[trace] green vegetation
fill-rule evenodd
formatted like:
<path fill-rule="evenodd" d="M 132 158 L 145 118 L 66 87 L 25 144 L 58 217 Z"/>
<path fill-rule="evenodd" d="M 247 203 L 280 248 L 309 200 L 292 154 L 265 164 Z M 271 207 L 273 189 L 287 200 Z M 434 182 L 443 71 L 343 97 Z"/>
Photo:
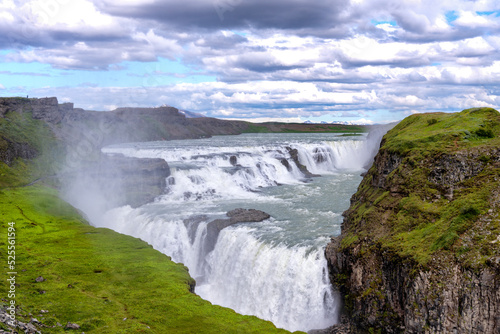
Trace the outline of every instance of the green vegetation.
<path fill-rule="evenodd" d="M 270 322 L 253 317 L 240 315 L 229 309 L 213 305 L 191 292 L 194 282 L 183 265 L 175 263 L 143 241 L 105 229 L 91 227 L 75 209 L 60 199 L 57 191 L 48 184 L 46 177 L 56 173 L 62 156 L 60 146 L 45 123 L 32 119 L 29 113 L 9 112 L 5 118 L 0 118 L 0 149 L 7 153 L 9 143 L 24 143 L 38 152 L 37 157 L 32 161 L 18 158 L 9 165 L 0 161 L 0 222 L 3 238 L 0 243 L 3 273 L 16 271 L 15 301 L 17 308 L 17 320 L 28 322 L 35 317 L 43 324 L 42 333 L 61 333 L 69 331 L 63 327 L 69 322 L 80 325 L 79 333 L 288 333 L 277 328 Z M 9 227 L 15 227 L 15 268 L 8 268 L 7 257 L 8 243 L 7 234 Z M 5 277 L 0 282 L 1 295 L 4 302 L 9 302 L 9 283 Z M 41 178 L 42 182 L 28 185 L 33 181 Z M 10 330 L 4 325 L 0 324 L 0 329 Z"/>
<path fill-rule="evenodd" d="M 354 125 L 328 124 L 317 124 L 295 123 L 287 123 L 269 122 L 267 123 L 248 123 L 248 128 L 242 132 L 247 133 L 344 133 L 347 135 L 357 135 L 366 132 L 366 127 Z"/>
<path fill-rule="evenodd" d="M 484 142 L 484 139 L 489 139 L 500 133 L 500 122 L 498 111 L 490 108 L 475 108 L 465 110 L 459 113 L 448 114 L 440 113 L 418 114 L 413 115 L 406 118 L 397 125 L 388 135 L 383 148 L 396 153 L 407 154 L 410 149 L 417 147 L 419 151 L 425 151 L 433 153 L 456 151 L 477 146 L 492 146 L 499 141 Z"/>
<path fill-rule="evenodd" d="M 143 241 L 108 230 L 89 226 L 73 208 L 59 199 L 55 190 L 40 186 L 31 187 L 3 190 L 0 197 L 2 230 L 7 232 L 8 222 L 14 222 L 16 231 L 16 266 L 17 274 L 16 302 L 21 308 L 18 314 L 19 318 L 29 322 L 29 312 L 45 325 L 55 327 L 42 329 L 44 333 L 64 333 L 64 328 L 55 324 L 77 323 L 85 333 L 225 333 L 286 333 L 276 329 L 272 323 L 263 321 L 255 317 L 238 315 L 232 310 L 212 305 L 188 290 L 194 282 L 183 265 L 174 263 L 166 256 L 154 250 Z M 6 280 L 1 280 L 1 286 L 5 296 L 8 289 Z M 7 250 L 6 238 L 0 242 L 2 253 Z M 45 281 L 37 283 L 35 279 L 41 276 Z M 3 263 L 4 272 L 10 271 Z M 41 310 L 50 311 L 44 314 Z"/>
<path fill-rule="evenodd" d="M 500 144 L 500 114 L 492 108 L 475 108 L 452 114 L 437 113 L 412 115 L 403 120 L 384 137 L 379 158 L 379 168 L 389 168 L 387 176 L 373 166 L 360 185 L 349 212 L 346 236 L 341 244 L 343 248 L 352 247 L 367 237 L 378 247 L 414 260 L 418 264 L 426 266 L 436 259 L 453 258 L 468 266 L 476 268 L 487 265 L 492 256 L 500 256 L 500 221 L 498 217 L 500 210 L 498 203 L 500 199 L 500 166 L 498 157 Z M 372 181 L 384 179 L 384 187 L 374 187 Z"/>
<path fill-rule="evenodd" d="M 267 126 L 257 125 L 253 123 L 248 123 L 248 127 L 242 132 L 245 133 L 268 133 L 272 132 L 266 127 Z"/>
<path fill-rule="evenodd" d="M 47 125 L 43 122 L 38 120 L 34 120 L 29 112 L 22 113 L 10 112 L 4 118 L 0 118 L 0 153 L 6 151 L 8 146 L 8 141 L 25 144 L 36 152 L 36 158 L 32 160 L 28 163 L 20 159 L 16 160 L 10 169 L 5 163 L 0 163 L 0 187 L 15 186 L 23 185 L 40 178 L 43 178 L 56 173 L 58 167 L 55 161 L 62 161 L 61 148 L 60 143 L 56 140 L 53 134 Z"/>
<path fill-rule="evenodd" d="M 358 133 L 345 133 L 341 135 L 342 137 L 357 136 L 362 136 L 362 134 Z"/>

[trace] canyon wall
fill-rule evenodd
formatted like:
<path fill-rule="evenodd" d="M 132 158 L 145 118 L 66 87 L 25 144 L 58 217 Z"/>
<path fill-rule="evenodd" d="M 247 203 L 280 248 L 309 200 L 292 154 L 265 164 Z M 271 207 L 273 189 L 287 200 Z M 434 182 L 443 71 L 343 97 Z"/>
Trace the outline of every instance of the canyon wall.
<path fill-rule="evenodd" d="M 351 200 L 351 207 L 346 211 L 341 235 L 330 242 L 326 250 L 331 279 L 344 296 L 344 311 L 354 332 L 412 333 L 500 333 L 500 115 L 495 109 L 483 108 L 466 110 L 453 114 L 423 114 L 410 116 L 386 134 L 374 162 Z"/>

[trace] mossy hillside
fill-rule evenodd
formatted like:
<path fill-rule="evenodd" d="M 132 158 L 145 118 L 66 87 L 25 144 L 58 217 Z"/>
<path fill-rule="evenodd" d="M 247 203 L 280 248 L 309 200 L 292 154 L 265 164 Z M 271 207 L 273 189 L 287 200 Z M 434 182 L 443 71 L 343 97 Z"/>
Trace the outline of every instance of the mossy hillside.
<path fill-rule="evenodd" d="M 32 148 L 37 152 L 37 156 L 28 162 L 18 158 L 10 167 L 0 160 L 0 187 L 15 186 L 23 185 L 38 179 L 53 175 L 57 173 L 59 166 L 58 161 L 62 161 L 63 152 L 62 146 L 48 126 L 42 121 L 33 119 L 30 110 L 23 112 L 8 112 L 4 118 L 0 118 L 0 150 L 7 150 L 9 145 L 8 141 L 25 144 Z"/>
<path fill-rule="evenodd" d="M 65 333 L 64 328 L 55 324 L 78 323 L 85 333 L 278 333 L 286 333 L 287 331 L 276 329 L 273 324 L 254 317 L 240 315 L 229 309 L 212 305 L 189 291 L 194 282 L 183 265 L 174 263 L 166 256 L 154 250 L 143 241 L 105 229 L 89 226 L 73 208 L 59 199 L 55 190 L 40 185 L 13 189 L 3 189 L 0 196 L 2 231 L 7 231 L 9 222 L 14 222 L 16 231 L 16 303 L 20 308 L 17 317 L 27 322 L 33 316 L 48 327 L 42 329 L 44 333 Z M 1 254 L 5 255 L 7 248 L 6 232 L 0 243 Z M 1 280 L 2 296 L 7 296 L 7 280 Z M 5 261 L 2 265 L 5 272 L 11 271 Z M 41 276 L 45 279 L 37 284 L 35 279 Z M 45 309 L 49 313 L 40 313 Z"/>
<path fill-rule="evenodd" d="M 500 115 L 496 110 L 489 108 L 475 108 L 452 114 L 436 113 L 412 115 L 401 122 L 384 136 L 378 160 L 384 162 L 383 153 L 401 163 L 385 177 L 385 186 L 374 186 L 374 181 L 381 178 L 380 172 L 375 165 L 370 169 L 353 198 L 351 208 L 347 211 L 348 221 L 341 245 L 344 249 L 355 246 L 363 240 L 371 240 L 373 245 L 424 266 L 439 258 L 451 257 L 468 266 L 477 268 L 488 264 L 500 255 L 500 225 L 499 220 L 500 158 L 497 151 L 500 146 Z M 443 163 L 455 164 L 473 171 L 470 175 L 455 175 L 459 180 L 451 185 L 434 176 L 449 173 Z M 371 247 L 364 244 L 365 252 L 369 252 Z"/>
<path fill-rule="evenodd" d="M 381 148 L 389 151 L 414 157 L 420 156 L 423 157 L 429 154 L 448 153 L 455 152 L 460 150 L 479 146 L 486 147 L 493 147 L 499 142 L 498 135 L 500 132 L 500 118 L 497 110 L 490 108 L 472 108 L 456 113 L 438 113 L 416 114 L 410 116 L 406 118 L 397 125 L 387 135 Z M 416 151 L 411 149 L 416 147 Z"/>

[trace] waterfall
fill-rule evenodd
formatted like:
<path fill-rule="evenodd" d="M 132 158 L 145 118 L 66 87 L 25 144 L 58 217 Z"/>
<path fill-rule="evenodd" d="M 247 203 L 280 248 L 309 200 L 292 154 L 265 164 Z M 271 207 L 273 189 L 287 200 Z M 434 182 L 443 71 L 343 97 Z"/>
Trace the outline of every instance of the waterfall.
<path fill-rule="evenodd" d="M 334 324 L 338 315 L 338 299 L 330 284 L 323 250 L 331 234 L 339 232 L 342 211 L 347 209 L 350 197 L 360 180 L 359 174 L 372 160 L 377 147 L 362 138 L 348 139 L 329 135 L 287 136 L 242 135 L 196 140 L 126 144 L 105 147 L 102 152 L 140 158 L 161 158 L 167 161 L 171 169 L 165 194 L 148 204 L 138 208 L 126 206 L 112 209 L 99 217 L 92 216 L 92 224 L 137 237 L 149 243 L 157 250 L 186 265 L 197 282 L 195 292 L 212 303 L 232 308 L 239 313 L 253 315 L 272 321 L 275 325 L 292 331 L 324 328 Z M 227 218 L 224 213 L 237 207 L 261 209 L 271 214 L 271 218 L 260 223 L 240 224 L 227 227 L 220 232 L 214 245 L 207 245 L 207 223 L 218 218 Z M 291 154 L 295 149 L 299 160 L 311 173 L 324 175 L 319 181 L 312 180 L 302 173 Z M 79 208 L 77 198 L 72 203 Z"/>
<path fill-rule="evenodd" d="M 208 257 L 208 263 L 210 267 L 210 273 L 206 282 L 197 288 L 197 292 L 204 298 L 216 304 L 230 307 L 244 314 L 258 315 L 265 319 L 271 320 L 276 326 L 286 328 L 292 331 L 316 328 L 324 328 L 334 324 L 337 304 L 328 277 L 327 269 L 322 248 L 311 251 L 306 247 L 295 247 L 291 248 L 281 245 L 272 245 L 264 244 L 250 234 L 246 227 L 241 228 L 229 228 L 221 232 L 215 249 Z"/>
<path fill-rule="evenodd" d="M 169 187 L 167 197 L 171 200 L 200 200 L 214 198 L 255 198 L 254 193 L 265 187 L 275 186 L 281 184 L 293 184 L 301 182 L 305 177 L 294 162 L 290 154 L 290 149 L 297 149 L 300 162 L 307 167 L 309 171 L 315 174 L 335 173 L 341 170 L 360 170 L 371 163 L 375 150 L 367 141 L 359 140 L 338 140 L 315 143 L 287 143 L 270 146 L 240 147 L 187 147 L 167 149 L 154 146 L 149 148 L 123 147 L 108 147 L 102 151 L 111 154 L 122 154 L 129 157 L 146 158 L 161 158 L 167 161 L 171 167 L 172 175 L 168 183 Z"/>
<path fill-rule="evenodd" d="M 176 262 L 184 263 L 190 269 L 190 274 L 197 282 L 196 293 L 215 304 L 232 308 L 243 314 L 254 315 L 274 322 L 276 326 L 293 331 L 327 327 L 336 322 L 337 308 L 336 296 L 330 284 L 322 247 L 290 247 L 280 244 L 271 244 L 263 242 L 249 232 L 255 228 L 244 225 L 229 227 L 221 231 L 214 250 L 208 254 L 204 254 L 204 235 L 206 231 L 206 220 L 192 226 L 181 220 L 168 220 L 160 215 L 155 217 L 140 209 L 133 209 L 127 206 L 108 211 L 97 225 L 105 227 L 146 240 L 156 249 L 170 256 Z"/>

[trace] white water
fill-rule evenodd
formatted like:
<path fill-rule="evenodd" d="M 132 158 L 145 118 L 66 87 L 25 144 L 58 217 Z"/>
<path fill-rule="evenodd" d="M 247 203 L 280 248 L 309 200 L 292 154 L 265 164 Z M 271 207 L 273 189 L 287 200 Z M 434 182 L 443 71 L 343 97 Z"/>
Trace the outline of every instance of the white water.
<path fill-rule="evenodd" d="M 328 327 L 337 321 L 338 302 L 329 282 L 324 250 L 330 236 L 340 233 L 341 216 L 361 179 L 359 175 L 371 162 L 380 137 L 368 142 L 364 137 L 345 137 L 329 134 L 248 134 L 248 135 L 216 137 L 209 139 L 128 144 L 104 148 L 105 153 L 147 158 L 160 157 L 169 163 L 172 173 L 168 180 L 167 194 L 144 206 L 134 209 L 127 206 L 113 209 L 102 215 L 91 217 L 92 223 L 143 239 L 175 261 L 184 263 L 197 281 L 196 293 L 213 303 L 232 308 L 240 313 L 258 316 L 288 330 L 308 330 Z M 261 209 L 273 217 L 260 223 L 242 223 L 225 228 L 219 234 L 215 245 L 210 245 L 205 238 L 207 222 L 217 218 L 225 218 L 225 212 L 239 207 Z M 292 160 L 288 148 L 297 149 L 300 162 L 312 172 L 323 176 L 307 180 Z M 78 207 L 78 198 L 72 201 Z M 186 221 L 190 217 L 198 218 Z"/>

